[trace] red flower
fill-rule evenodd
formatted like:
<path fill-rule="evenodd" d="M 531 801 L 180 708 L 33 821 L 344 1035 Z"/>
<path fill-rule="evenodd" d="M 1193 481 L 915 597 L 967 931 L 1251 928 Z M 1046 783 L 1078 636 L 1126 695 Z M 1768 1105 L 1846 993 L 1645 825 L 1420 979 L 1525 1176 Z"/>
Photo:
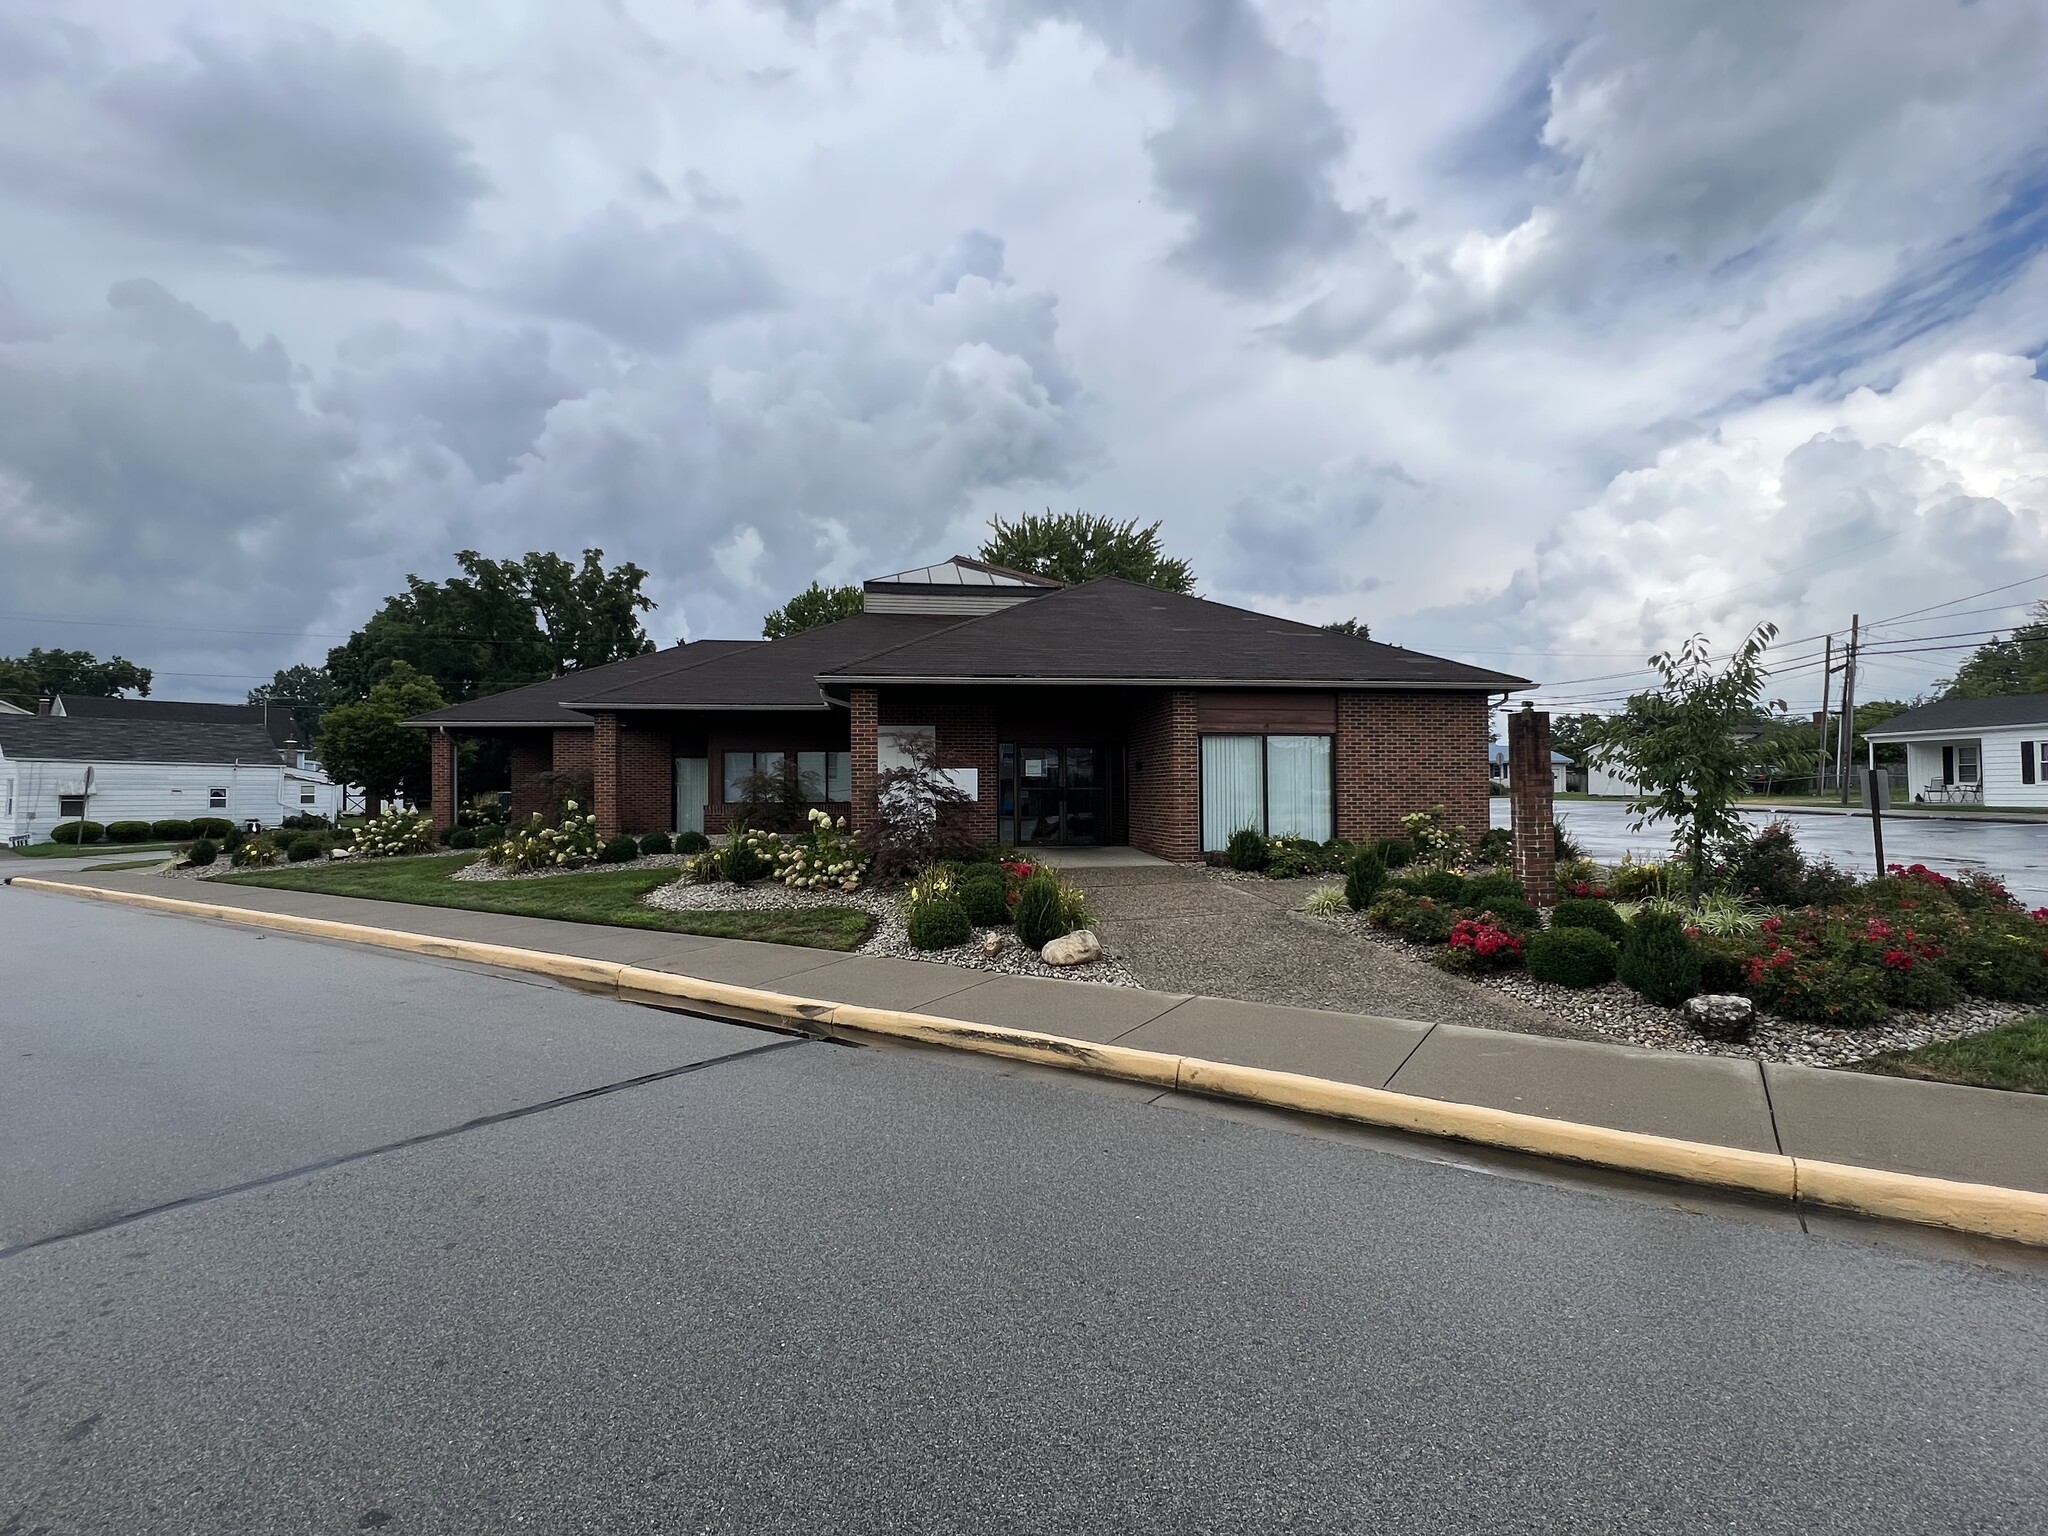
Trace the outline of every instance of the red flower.
<path fill-rule="evenodd" d="M 1894 948 L 1885 952 L 1882 957 L 1882 962 L 1886 967 L 1896 970 L 1910 972 L 1916 963 L 1916 958 L 1910 951 L 1900 948 Z"/>
<path fill-rule="evenodd" d="M 1762 932 L 1771 935 L 1776 935 L 1781 931 L 1784 925 L 1783 918 L 1772 916 L 1763 920 L 1760 925 Z"/>

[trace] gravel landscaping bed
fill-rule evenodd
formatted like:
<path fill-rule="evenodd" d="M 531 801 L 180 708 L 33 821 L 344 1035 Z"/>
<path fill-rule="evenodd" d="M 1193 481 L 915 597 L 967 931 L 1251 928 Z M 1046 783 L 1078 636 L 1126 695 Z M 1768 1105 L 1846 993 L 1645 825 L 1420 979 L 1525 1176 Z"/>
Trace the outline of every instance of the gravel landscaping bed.
<path fill-rule="evenodd" d="M 1103 958 L 1080 967 L 1063 968 L 1046 965 L 1034 951 L 1018 943 L 1009 928 L 977 928 L 970 944 L 952 949 L 920 950 L 910 944 L 899 902 L 891 895 L 874 890 L 813 892 L 793 890 L 766 882 L 745 887 L 717 884 L 691 885 L 674 882 L 659 887 L 642 899 L 646 904 L 672 910 L 747 910 L 815 906 L 851 907 L 867 912 L 876 920 L 873 934 L 852 952 L 857 955 L 924 960 L 995 973 L 1130 987 L 1140 985 L 1122 960 L 1106 943 Z M 1005 946 L 992 957 L 980 948 L 989 935 L 1001 935 Z"/>
<path fill-rule="evenodd" d="M 1843 1028 L 1782 1019 L 1760 1011 L 1749 1041 L 1738 1043 L 1707 1039 L 1690 1028 L 1679 1011 L 1650 1003 L 1617 981 L 1589 989 L 1573 989 L 1533 980 L 1526 973 L 1511 971 L 1450 979 L 1509 998 L 1571 1024 L 1586 1037 L 1681 1053 L 1729 1056 L 1821 1067 L 1843 1066 L 1883 1052 L 1957 1039 L 2006 1025 L 2040 1011 L 2030 1006 L 1971 998 L 1936 1013 L 1902 1013 L 1880 1024 Z M 1417 948 L 1374 928 L 1361 914 L 1349 913 L 1321 920 L 1381 948 L 1414 956 Z"/>

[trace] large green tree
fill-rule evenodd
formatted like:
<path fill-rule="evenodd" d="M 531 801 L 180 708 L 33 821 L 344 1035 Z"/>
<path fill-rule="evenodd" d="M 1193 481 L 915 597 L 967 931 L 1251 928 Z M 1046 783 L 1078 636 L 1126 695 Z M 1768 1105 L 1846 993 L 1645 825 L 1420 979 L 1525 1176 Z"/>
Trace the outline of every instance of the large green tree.
<path fill-rule="evenodd" d="M 33 708 L 40 697 L 59 693 L 83 696 L 117 696 L 130 690 L 147 697 L 154 673 L 116 654 L 103 661 L 90 651 L 32 648 L 22 657 L 0 659 L 0 696 L 23 708 Z"/>
<path fill-rule="evenodd" d="M 268 705 L 288 709 L 300 727 L 302 743 L 310 745 L 317 738 L 323 713 L 332 698 L 332 683 L 324 667 L 297 664 L 277 670 L 270 682 L 249 690 L 246 701 L 251 705 Z"/>
<path fill-rule="evenodd" d="M 1687 871 L 1695 899 L 1703 886 L 1709 848 L 1743 830 L 1736 802 L 1748 791 L 1752 774 L 1795 772 L 1802 763 L 1802 745 L 1762 700 L 1768 674 L 1761 660 L 1776 632 L 1774 625 L 1759 625 L 1721 668 L 1713 666 L 1704 635 L 1696 635 L 1676 652 L 1653 655 L 1648 662 L 1661 676 L 1660 686 L 1630 698 L 1623 712 L 1600 723 L 1588 742 L 1594 755 L 1639 785 L 1642 793 L 1629 806 L 1638 828 L 1669 821 L 1674 854 Z"/>
<path fill-rule="evenodd" d="M 317 757 L 331 778 L 341 783 L 359 785 L 376 801 L 402 796 L 416 803 L 427 803 L 431 792 L 431 765 L 427 732 L 401 724 L 408 718 L 443 707 L 448 701 L 433 679 L 402 660 L 392 660 L 362 698 L 336 704 L 325 712 L 317 742 Z"/>
<path fill-rule="evenodd" d="M 533 552 L 518 560 L 492 560 L 468 549 L 455 555 L 461 574 L 436 583 L 409 574 L 405 591 L 391 596 L 345 644 L 330 651 L 325 668 L 334 699 L 363 699 L 393 661 L 401 661 L 434 680 L 449 701 L 459 702 L 654 649 L 638 617 L 656 605 L 640 590 L 648 572 L 629 562 L 606 570 L 600 549 L 588 549 L 579 566 L 551 553 Z"/>
<path fill-rule="evenodd" d="M 1941 690 L 1943 698 L 1969 698 L 2017 695 L 2048 692 L 2048 601 L 2034 605 L 2031 619 L 2002 638 L 1995 639 L 1975 649 Z"/>
<path fill-rule="evenodd" d="M 1179 593 L 1192 593 L 1196 576 L 1186 561 L 1166 556 L 1160 543 L 1160 521 L 1141 528 L 1135 519 L 1123 522 L 1087 513 L 1051 514 L 1049 507 L 1043 515 L 1032 514 L 1007 522 L 999 516 L 991 520 L 992 536 L 982 544 L 978 554 L 984 561 L 1073 584 L 1103 577 L 1115 577 Z"/>
<path fill-rule="evenodd" d="M 783 605 L 763 618 L 763 636 L 769 639 L 778 639 L 856 615 L 863 611 L 862 589 L 857 586 L 825 587 L 813 580 L 810 586 Z"/>

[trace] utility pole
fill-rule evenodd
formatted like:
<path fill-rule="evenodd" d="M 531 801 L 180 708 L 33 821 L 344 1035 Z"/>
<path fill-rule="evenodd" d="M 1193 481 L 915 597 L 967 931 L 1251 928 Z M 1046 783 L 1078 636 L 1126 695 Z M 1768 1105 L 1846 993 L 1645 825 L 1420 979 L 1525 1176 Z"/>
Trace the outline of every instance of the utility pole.
<path fill-rule="evenodd" d="M 1841 723 L 1837 734 L 1838 776 L 1840 783 L 1840 803 L 1846 807 L 1850 791 L 1849 766 L 1853 758 L 1854 736 L 1854 703 L 1857 653 L 1860 635 L 1860 614 L 1852 615 L 1852 627 L 1845 654 Z"/>
<path fill-rule="evenodd" d="M 1827 775 L 1835 763 L 1827 751 L 1827 698 L 1835 685 L 1835 637 L 1830 634 L 1821 654 L 1821 782 L 1814 788 L 1827 788 Z"/>

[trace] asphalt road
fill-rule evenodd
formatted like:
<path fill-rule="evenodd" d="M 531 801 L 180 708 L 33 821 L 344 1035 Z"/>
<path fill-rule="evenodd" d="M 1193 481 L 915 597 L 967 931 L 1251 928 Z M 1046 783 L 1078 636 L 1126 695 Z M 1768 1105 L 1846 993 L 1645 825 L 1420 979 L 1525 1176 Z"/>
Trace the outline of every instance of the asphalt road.
<path fill-rule="evenodd" d="M 1429 1148 L 932 1055 L 797 1042 L 429 962 L 0 890 L 8 968 L 0 1008 L 0 1369 L 0 1532 L 595 1531 L 2040 1532 L 2048 1504 L 2048 1267 L 2019 1254 L 1960 1247 L 1645 1187 L 1575 1183 Z"/>

